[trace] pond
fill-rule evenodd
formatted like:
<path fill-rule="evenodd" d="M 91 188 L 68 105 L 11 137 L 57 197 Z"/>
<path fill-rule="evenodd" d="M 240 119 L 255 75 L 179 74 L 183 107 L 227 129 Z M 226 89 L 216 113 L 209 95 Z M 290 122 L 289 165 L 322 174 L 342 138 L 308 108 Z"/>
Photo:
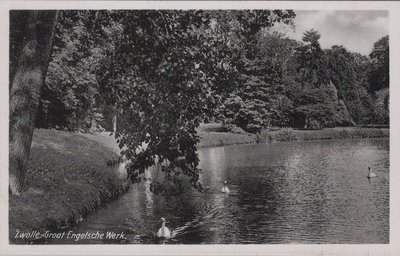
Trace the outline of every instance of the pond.
<path fill-rule="evenodd" d="M 149 184 L 145 182 L 132 186 L 128 193 L 89 216 L 73 229 L 73 232 L 123 232 L 125 236 L 121 239 L 81 240 L 77 242 L 72 240 L 55 240 L 48 243 L 132 243 L 151 244 L 159 242 L 154 236 L 160 226 L 160 218 L 165 217 L 173 236 L 164 243 L 177 244 L 279 244 L 298 243 L 302 244 L 327 243 L 389 243 L 389 139 L 366 140 L 338 140 L 238 145 L 200 149 L 201 181 L 208 191 L 201 193 L 188 189 L 184 196 L 168 201 L 161 197 L 153 195 L 149 190 Z M 377 175 L 377 179 L 367 179 L 367 169 L 369 165 Z M 228 182 L 229 194 L 220 193 L 224 180 Z M 150 172 L 148 175 L 151 179 L 155 175 Z"/>

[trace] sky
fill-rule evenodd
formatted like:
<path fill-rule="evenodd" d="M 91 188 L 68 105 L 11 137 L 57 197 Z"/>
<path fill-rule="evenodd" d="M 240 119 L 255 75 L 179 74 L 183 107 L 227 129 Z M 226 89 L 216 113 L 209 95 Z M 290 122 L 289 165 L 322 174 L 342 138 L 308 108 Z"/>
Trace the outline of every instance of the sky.
<path fill-rule="evenodd" d="M 334 45 L 341 45 L 352 52 L 356 52 L 367 55 L 371 52 L 374 43 L 382 37 L 389 34 L 389 30 L 388 11 L 360 11 L 356 10 L 340 11 L 296 11 L 295 9 L 296 17 L 294 22 L 295 26 L 295 32 L 291 29 L 285 29 L 289 37 L 297 40 L 301 40 L 303 33 L 308 30 L 312 29 L 319 31 L 321 35 L 320 44 L 323 49 L 328 48 Z"/>

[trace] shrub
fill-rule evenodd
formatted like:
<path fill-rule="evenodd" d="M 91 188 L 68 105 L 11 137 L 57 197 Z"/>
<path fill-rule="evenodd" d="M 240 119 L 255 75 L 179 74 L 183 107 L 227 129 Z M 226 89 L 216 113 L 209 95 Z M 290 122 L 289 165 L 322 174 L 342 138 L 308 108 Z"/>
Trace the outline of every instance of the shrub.
<path fill-rule="evenodd" d="M 292 131 L 292 130 L 285 129 L 283 130 L 278 135 L 277 140 L 280 141 L 293 141 L 297 140 L 297 139 L 293 132 Z"/>

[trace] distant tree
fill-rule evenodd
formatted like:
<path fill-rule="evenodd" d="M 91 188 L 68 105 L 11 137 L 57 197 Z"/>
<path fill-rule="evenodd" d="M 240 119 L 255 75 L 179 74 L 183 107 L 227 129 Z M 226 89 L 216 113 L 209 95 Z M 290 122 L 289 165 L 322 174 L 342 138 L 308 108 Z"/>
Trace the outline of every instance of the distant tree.
<path fill-rule="evenodd" d="M 334 90 L 330 87 L 316 88 L 312 86 L 305 86 L 294 103 L 296 108 L 294 114 L 295 112 L 295 126 L 297 127 L 311 129 L 318 129 L 322 128 L 331 124 L 331 120 L 334 115 L 335 111 L 335 94 Z"/>
<path fill-rule="evenodd" d="M 300 75 L 301 79 L 306 82 L 306 83 L 317 87 L 323 84 L 328 84 L 329 80 L 324 54 L 319 42 L 320 36 L 319 32 L 312 30 L 305 32 L 302 39 L 303 45 L 296 48 L 295 55 L 296 59 L 297 71 Z"/>
<path fill-rule="evenodd" d="M 259 111 L 254 110 L 254 106 L 247 104 L 242 100 L 240 96 L 232 95 L 226 99 L 224 103 L 224 111 L 223 113 L 225 118 L 224 121 L 227 128 L 232 125 L 239 127 L 248 132 L 259 132 L 263 126 L 264 121 Z"/>
<path fill-rule="evenodd" d="M 328 68 L 329 78 L 337 88 L 339 100 L 343 100 L 353 120 L 357 123 L 367 123 L 371 113 L 371 99 L 366 90 L 367 85 L 368 69 L 369 61 L 367 57 L 347 51 L 343 46 L 335 46 L 337 45 L 331 47 L 331 49 L 325 50 L 326 64 Z"/>
<path fill-rule="evenodd" d="M 241 73 L 238 79 L 239 87 L 237 91 L 227 98 L 225 105 L 228 111 L 225 114 L 232 112 L 231 106 L 235 109 L 239 105 L 233 103 L 238 99 L 242 100 L 243 104 L 242 107 L 233 119 L 226 120 L 228 124 L 231 122 L 246 131 L 254 133 L 259 131 L 263 128 L 271 125 L 275 98 L 274 87 L 275 79 L 278 78 L 274 69 L 263 59 L 255 59 L 253 60 L 243 59 L 242 75 Z M 231 118 L 228 114 L 227 118 Z"/>
<path fill-rule="evenodd" d="M 355 125 L 350 116 L 343 100 L 345 93 L 343 95 L 342 82 L 337 76 L 344 75 L 347 80 L 350 73 L 344 74 L 349 71 L 342 67 L 344 56 L 342 53 L 336 54 L 343 49 L 334 48 L 333 54 L 329 51 L 325 53 L 319 43 L 320 35 L 316 30 L 305 31 L 303 38 L 303 45 L 296 48 L 294 55 L 295 74 L 293 80 L 296 83 L 300 84 L 302 91 L 294 95 L 289 99 L 293 100 L 295 109 L 293 113 L 294 126 L 315 129 L 329 126 L 344 125 Z M 339 90 L 335 87 L 338 85 L 334 82 L 338 82 Z M 337 74 L 336 78 L 333 74 Z"/>
<path fill-rule="evenodd" d="M 389 36 L 385 36 L 380 39 L 375 43 L 372 51 L 369 56 L 371 60 L 371 65 L 370 86 L 370 91 L 374 92 L 383 88 L 389 88 Z"/>
<path fill-rule="evenodd" d="M 372 102 L 373 108 L 372 114 L 371 123 L 378 124 L 389 124 L 389 80 L 389 36 L 385 36 L 380 39 L 374 43 L 374 47 L 369 56 L 371 60 L 370 65 L 369 82 L 369 86 L 368 88 L 371 93 Z"/>
<path fill-rule="evenodd" d="M 279 115 L 287 110 L 279 109 L 284 106 L 283 101 L 288 100 L 284 95 L 279 95 L 277 91 L 282 90 L 282 65 L 273 59 L 277 56 L 269 56 L 264 53 L 271 49 L 262 48 L 268 44 L 262 43 L 264 30 L 274 25 L 275 22 L 290 24 L 295 16 L 294 11 L 236 11 L 233 16 L 236 23 L 234 39 L 240 39 L 238 44 L 234 48 L 237 53 L 236 63 L 237 76 L 235 89 L 226 100 L 225 113 L 230 113 L 229 107 L 236 106 L 238 104 L 232 104 L 237 98 L 243 101 L 243 107 L 236 116 L 237 119 L 231 117 L 227 118 L 226 123 L 232 123 L 237 125 L 244 130 L 253 133 L 258 132 L 264 127 L 285 123 L 285 117 L 279 119 Z"/>
<path fill-rule="evenodd" d="M 298 89 L 292 86 L 296 84 L 293 80 L 294 67 L 293 62 L 293 54 L 295 50 L 300 44 L 296 41 L 288 38 L 285 34 L 272 30 L 270 32 L 267 28 L 259 37 L 258 44 L 260 56 L 267 62 L 270 70 L 274 70 L 274 78 L 270 79 L 272 87 L 273 94 L 269 96 L 270 105 L 269 112 L 270 110 L 269 123 L 270 125 L 283 127 L 291 125 L 293 112 L 293 100 L 292 94 Z"/>

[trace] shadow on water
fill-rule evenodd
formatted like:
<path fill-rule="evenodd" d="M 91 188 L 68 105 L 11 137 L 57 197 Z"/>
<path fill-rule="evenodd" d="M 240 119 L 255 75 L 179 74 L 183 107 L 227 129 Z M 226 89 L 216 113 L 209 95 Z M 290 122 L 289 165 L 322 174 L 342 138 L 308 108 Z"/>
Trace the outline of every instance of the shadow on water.
<path fill-rule="evenodd" d="M 64 240 L 48 241 L 52 243 L 83 243 L 198 244 L 267 243 L 271 244 L 282 243 L 389 243 L 389 139 L 372 140 L 322 141 L 242 145 L 199 149 L 201 174 L 199 179 L 207 189 L 203 194 L 189 188 L 184 196 L 168 200 L 150 193 L 148 181 L 132 186 L 128 193 L 116 201 L 97 211 L 82 222 L 72 232 L 124 232 L 124 239 L 85 240 L 77 241 Z M 154 233 L 160 228 L 159 217 L 165 217 L 172 232 L 170 240 L 159 240 Z M 372 179 L 365 179 L 368 165 L 375 170 L 379 177 Z M 230 193 L 226 194 L 220 192 L 224 179 L 228 182 Z M 149 171 L 147 178 L 154 178 L 154 171 Z"/>

